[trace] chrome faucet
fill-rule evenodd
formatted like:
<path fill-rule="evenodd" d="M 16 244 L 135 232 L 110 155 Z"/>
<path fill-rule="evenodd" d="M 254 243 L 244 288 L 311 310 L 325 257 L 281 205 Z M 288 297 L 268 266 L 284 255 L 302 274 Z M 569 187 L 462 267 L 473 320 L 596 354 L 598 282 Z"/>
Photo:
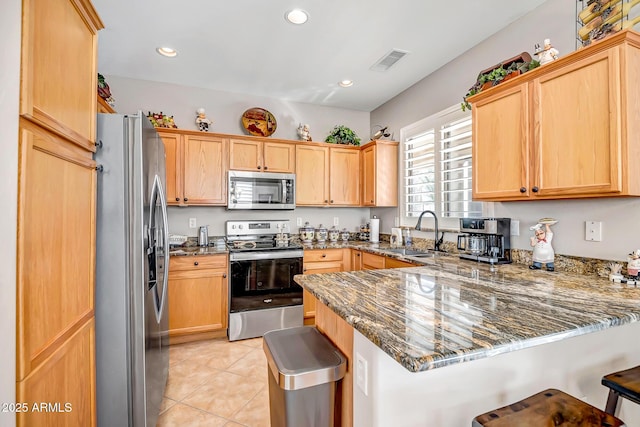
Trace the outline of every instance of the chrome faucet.
<path fill-rule="evenodd" d="M 440 246 L 443 242 L 444 232 L 443 232 L 441 237 L 439 237 L 438 219 L 436 215 L 432 210 L 426 210 L 422 212 L 419 217 L 415 229 L 422 232 L 421 225 L 422 218 L 425 213 L 431 214 L 434 218 L 435 233 L 434 244 L 434 251 L 440 251 Z"/>

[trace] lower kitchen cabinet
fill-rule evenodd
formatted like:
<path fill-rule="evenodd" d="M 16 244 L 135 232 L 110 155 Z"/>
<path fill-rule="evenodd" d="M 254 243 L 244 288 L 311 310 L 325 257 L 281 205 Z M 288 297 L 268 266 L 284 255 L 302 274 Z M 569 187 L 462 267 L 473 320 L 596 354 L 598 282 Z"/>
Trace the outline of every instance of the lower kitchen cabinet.
<path fill-rule="evenodd" d="M 362 252 L 362 270 L 369 270 L 382 269 L 386 268 L 385 257 L 380 255 L 370 254 L 372 253 Z"/>
<path fill-rule="evenodd" d="M 419 265 L 408 262 L 392 258 L 387 258 L 385 261 L 385 268 L 388 269 L 396 268 L 409 267 L 414 267 Z"/>
<path fill-rule="evenodd" d="M 327 249 L 305 250 L 303 261 L 303 274 L 327 273 L 344 271 L 344 260 L 346 250 L 336 248 L 334 249 Z M 303 290 L 303 297 L 304 325 L 314 325 L 316 312 L 316 299 L 309 291 Z"/>
<path fill-rule="evenodd" d="M 353 271 L 357 271 L 362 270 L 362 251 L 356 250 L 351 250 L 351 266 L 350 270 Z"/>
<path fill-rule="evenodd" d="M 169 334 L 171 344 L 226 335 L 227 319 L 228 280 L 227 275 L 228 268 L 227 255 L 204 255 L 202 256 L 171 257 L 170 264 L 168 287 L 169 309 Z"/>

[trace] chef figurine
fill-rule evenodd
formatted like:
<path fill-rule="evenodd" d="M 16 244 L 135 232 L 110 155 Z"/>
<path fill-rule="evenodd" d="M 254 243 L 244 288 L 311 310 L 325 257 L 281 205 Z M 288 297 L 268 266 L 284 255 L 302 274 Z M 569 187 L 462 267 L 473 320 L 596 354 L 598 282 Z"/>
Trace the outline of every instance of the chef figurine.
<path fill-rule="evenodd" d="M 312 139 L 310 134 L 309 125 L 300 123 L 297 132 L 299 136 L 302 141 L 312 141 Z"/>
<path fill-rule="evenodd" d="M 544 46 L 541 50 L 538 44 L 536 44 L 536 55 L 538 55 L 538 60 L 541 66 L 546 63 L 551 62 L 557 59 L 559 54 L 559 51 L 551 46 L 550 39 L 544 39 Z"/>
<path fill-rule="evenodd" d="M 208 132 L 209 128 L 209 126 L 213 123 L 206 116 L 204 108 L 199 108 L 196 110 L 197 116 L 197 117 L 195 121 L 200 131 Z"/>
<path fill-rule="evenodd" d="M 544 229 L 542 224 L 539 223 L 531 228 L 535 232 L 535 237 L 531 237 L 531 245 L 533 248 L 532 265 L 528 268 L 536 270 L 541 269 L 542 263 L 546 263 L 546 271 L 554 271 L 554 251 L 551 242 L 553 238 L 553 234 L 550 228 L 549 224 L 545 224 Z"/>

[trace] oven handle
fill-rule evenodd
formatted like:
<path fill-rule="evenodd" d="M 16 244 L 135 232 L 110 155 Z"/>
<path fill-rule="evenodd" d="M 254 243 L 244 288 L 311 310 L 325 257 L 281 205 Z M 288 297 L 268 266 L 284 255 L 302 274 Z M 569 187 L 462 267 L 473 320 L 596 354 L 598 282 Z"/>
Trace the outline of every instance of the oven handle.
<path fill-rule="evenodd" d="M 262 251 L 240 252 L 231 252 L 229 259 L 231 261 L 262 260 L 278 259 L 295 258 L 303 258 L 303 250 L 293 250 L 291 251 Z"/>

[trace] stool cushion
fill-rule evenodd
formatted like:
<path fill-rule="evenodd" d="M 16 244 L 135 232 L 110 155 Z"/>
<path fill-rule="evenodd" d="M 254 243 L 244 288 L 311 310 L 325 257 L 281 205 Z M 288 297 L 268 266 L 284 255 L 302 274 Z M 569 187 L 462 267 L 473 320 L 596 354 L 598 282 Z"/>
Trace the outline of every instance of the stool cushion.
<path fill-rule="evenodd" d="M 478 416 L 473 421 L 473 427 L 561 427 L 618 427 L 625 426 L 623 422 L 615 417 L 561 391 L 554 389 L 548 389 L 515 403 Z"/>
<path fill-rule="evenodd" d="M 630 369 L 617 372 L 607 375 L 602 378 L 602 384 L 607 387 L 615 391 L 624 397 L 636 403 L 640 404 L 640 366 L 638 366 Z"/>

